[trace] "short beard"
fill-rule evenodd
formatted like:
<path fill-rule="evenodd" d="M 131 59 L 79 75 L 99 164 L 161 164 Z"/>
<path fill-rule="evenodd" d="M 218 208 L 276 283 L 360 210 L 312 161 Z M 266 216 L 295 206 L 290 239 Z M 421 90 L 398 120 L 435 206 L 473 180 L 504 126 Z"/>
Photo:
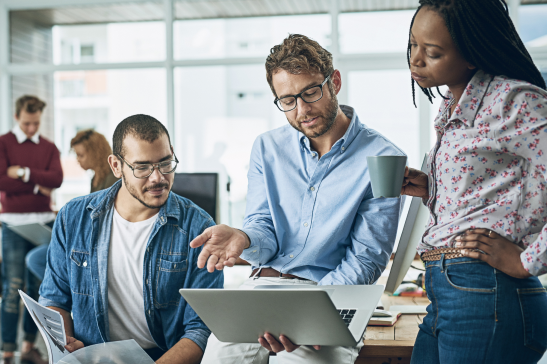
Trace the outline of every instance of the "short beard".
<path fill-rule="evenodd" d="M 124 184 L 126 188 L 133 198 L 134 198 L 140 202 L 141 204 L 150 209 L 156 209 L 160 208 L 166 204 L 168 199 L 168 197 L 162 204 L 155 206 L 153 206 L 146 203 L 137 196 L 135 188 L 129 184 L 127 182 L 123 169 L 122 170 L 122 178 L 124 182 Z M 152 186 L 152 188 L 159 187 L 169 187 L 168 184 L 162 183 L 158 184 L 156 184 Z"/>
<path fill-rule="evenodd" d="M 302 127 L 301 128 L 297 121 L 297 125 L 293 125 L 289 120 L 289 124 L 298 131 L 302 132 L 305 135 L 309 138 L 316 138 L 320 137 L 328 132 L 336 123 L 336 119 L 338 112 L 339 107 L 336 95 L 332 91 L 331 93 L 333 96 L 327 107 L 326 113 L 318 115 L 318 117 L 323 118 L 326 122 L 320 130 L 307 134 Z"/>

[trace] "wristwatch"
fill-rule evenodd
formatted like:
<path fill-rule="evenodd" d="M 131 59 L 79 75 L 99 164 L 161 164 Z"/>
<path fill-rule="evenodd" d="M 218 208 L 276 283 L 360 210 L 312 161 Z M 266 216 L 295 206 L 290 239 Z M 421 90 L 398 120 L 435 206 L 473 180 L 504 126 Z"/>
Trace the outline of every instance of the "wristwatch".
<path fill-rule="evenodd" d="M 17 171 L 17 175 L 21 180 L 24 177 L 25 173 L 25 169 L 23 168 L 19 168 Z"/>

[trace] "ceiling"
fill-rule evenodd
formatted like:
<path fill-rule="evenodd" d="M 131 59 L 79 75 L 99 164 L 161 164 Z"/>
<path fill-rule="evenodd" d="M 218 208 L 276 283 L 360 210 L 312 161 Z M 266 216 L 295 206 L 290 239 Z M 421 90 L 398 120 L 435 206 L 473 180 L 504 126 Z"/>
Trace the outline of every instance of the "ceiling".
<path fill-rule="evenodd" d="M 101 23 L 151 21 L 164 20 L 164 5 L 162 0 L 127 2 L 96 5 L 79 5 L 60 7 L 52 9 L 20 10 L 10 12 L 12 19 L 23 18 L 44 26 L 57 25 Z M 195 19 L 228 18 L 309 14 L 328 13 L 331 6 L 331 0 L 175 0 L 174 5 L 174 15 L 176 19 L 190 20 Z M 380 11 L 414 9 L 418 6 L 418 0 L 338 0 L 339 12 L 346 12 Z M 530 4 L 547 3 L 547 0 L 522 0 L 522 4 Z"/>

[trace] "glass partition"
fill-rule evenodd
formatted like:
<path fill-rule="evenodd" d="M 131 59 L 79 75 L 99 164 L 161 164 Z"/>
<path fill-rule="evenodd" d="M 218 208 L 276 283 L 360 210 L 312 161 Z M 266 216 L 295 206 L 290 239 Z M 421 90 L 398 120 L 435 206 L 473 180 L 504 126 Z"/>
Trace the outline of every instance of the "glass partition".
<path fill-rule="evenodd" d="M 409 30 L 414 10 L 406 10 L 402 11 L 392 11 L 349 13 L 339 14 L 340 51 L 347 54 L 364 53 L 401 52 L 406 52 L 407 48 Z"/>
<path fill-rule="evenodd" d="M 410 166 L 421 166 L 422 158 L 419 154 L 419 136 L 418 109 L 414 107 L 412 100 L 412 93 L 410 85 L 410 76 L 408 70 L 385 70 L 381 71 L 353 71 L 348 74 L 349 105 L 354 107 L 362 123 L 380 133 L 394 143 L 408 155 L 408 162 Z"/>
<path fill-rule="evenodd" d="M 290 33 L 304 34 L 315 40 L 328 49 L 330 45 L 331 22 L 328 14 L 315 15 L 241 18 L 229 19 L 183 20 L 174 22 L 174 51 L 175 59 L 192 59 L 262 57 L 266 58 L 272 46 L 280 43 Z"/>
<path fill-rule="evenodd" d="M 96 63 L 130 62 L 161 61 L 165 59 L 165 22 L 156 22 L 119 23 L 103 24 L 79 25 L 60 25 L 52 27 L 53 64 L 73 64 Z"/>
<path fill-rule="evenodd" d="M 176 108 L 176 137 L 178 142 L 175 148 L 179 160 L 180 172 L 219 172 L 220 198 L 220 221 L 240 228 L 243 221 L 247 188 L 247 172 L 252 145 L 258 135 L 287 123 L 285 116 L 273 104 L 273 97 L 265 78 L 265 71 L 263 65 L 249 66 L 214 66 L 177 68 L 175 72 Z M 230 182 L 230 191 L 226 190 Z"/>
<path fill-rule="evenodd" d="M 166 100 L 165 69 L 128 69 L 126 70 L 66 71 L 55 72 L 54 77 L 55 140 L 61 154 L 64 176 L 63 184 L 56 192 L 56 206 L 61 207 L 72 198 L 88 194 L 90 190 L 90 183 L 93 173 L 87 173 L 81 169 L 70 149 L 70 141 L 78 131 L 91 128 L 103 134 L 111 144 L 113 133 L 117 124 L 130 115 L 139 114 L 149 114 L 162 122 L 166 122 Z"/>
<path fill-rule="evenodd" d="M 10 61 L 14 63 L 73 64 L 152 61 L 164 60 L 166 55 L 165 42 L 164 2 L 159 0 L 94 4 L 68 4 L 64 6 L 48 8 L 47 1 L 40 1 L 41 7 L 37 9 L 14 10 L 9 11 L 10 25 Z"/>

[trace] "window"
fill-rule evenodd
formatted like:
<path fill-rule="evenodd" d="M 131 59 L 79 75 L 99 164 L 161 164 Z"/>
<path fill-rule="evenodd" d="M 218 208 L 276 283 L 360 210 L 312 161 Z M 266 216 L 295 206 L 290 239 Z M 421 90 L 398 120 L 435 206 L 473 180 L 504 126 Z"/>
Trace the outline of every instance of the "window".
<path fill-rule="evenodd" d="M 94 45 L 92 44 L 90 45 L 81 45 L 80 48 L 80 61 L 83 63 L 94 63 Z"/>
<path fill-rule="evenodd" d="M 547 48 L 547 4 L 542 4 L 540 5 L 524 5 L 519 7 L 519 32 L 522 39 L 526 46 L 535 48 L 538 47 L 543 47 Z"/>
<path fill-rule="evenodd" d="M 103 70 L 93 71 L 59 71 L 54 74 L 55 141 L 61 153 L 64 176 L 63 184 L 56 192 L 56 205 L 58 209 L 71 199 L 89 193 L 92 174 L 85 173 L 79 166 L 74 155 L 70 150 L 70 142 L 77 132 L 84 129 L 92 128 L 101 133 L 111 142 L 113 133 L 117 124 L 128 116 L 141 113 L 150 115 L 163 122 L 166 120 L 165 70 L 161 69 L 150 69 Z"/>
<path fill-rule="evenodd" d="M 160 61 L 165 59 L 165 27 L 164 22 L 139 22 L 135 23 L 122 23 L 79 25 L 60 25 L 52 27 L 53 64 L 107 63 L 116 62 L 133 62 Z"/>
<path fill-rule="evenodd" d="M 307 15 L 299 16 L 260 17 L 250 18 L 175 21 L 174 26 L 174 53 L 176 59 L 197 59 L 243 57 L 266 57 L 272 45 L 279 44 L 290 33 L 305 34 L 318 42 L 328 49 L 330 45 L 329 34 L 330 36 L 330 15 Z"/>
<path fill-rule="evenodd" d="M 418 113 L 412 102 L 412 92 L 410 86 L 410 76 L 408 70 L 385 70 L 383 71 L 353 71 L 348 74 L 349 105 L 355 108 L 361 122 L 367 126 L 379 132 L 400 148 L 407 154 L 409 166 L 421 166 L 422 158 L 419 154 L 419 136 Z"/>
<path fill-rule="evenodd" d="M 249 66 L 214 66 L 177 68 L 175 72 L 176 108 L 176 136 L 178 141 L 175 147 L 180 164 L 180 172 L 219 172 L 220 198 L 220 222 L 241 228 L 245 210 L 247 186 L 247 173 L 252 145 L 257 136 L 267 131 L 287 123 L 285 116 L 273 104 L 273 97 L 265 78 L 263 64 Z M 230 182 L 230 193 L 225 187 Z"/>
<path fill-rule="evenodd" d="M 339 15 L 340 51 L 343 53 L 368 53 L 391 52 L 406 52 L 408 41 L 408 37 L 411 21 L 415 11 L 413 10 L 406 10 L 404 11 L 387 11 L 377 12 L 347 13 Z"/>
<path fill-rule="evenodd" d="M 251 147 L 257 135 L 287 123 L 285 116 L 275 108 L 271 92 L 265 79 L 264 61 L 273 45 L 279 44 L 289 33 L 306 34 L 332 52 L 330 1 L 289 2 L 281 6 L 276 2 L 228 8 L 221 2 L 154 0 L 69 4 L 70 2 L 44 0 L 21 6 L 10 0 L 0 11 L 9 16 L 9 44 L 0 43 L 0 54 L 9 54 L 10 65 L 0 68 L 0 85 L 0 98 L 11 100 L 0 105 L 0 126 L 4 133 L 12 127 L 13 101 L 24 93 L 35 93 L 48 102 L 41 129 L 43 135 L 55 141 L 62 153 L 67 178 L 59 192 L 58 209 L 72 196 L 82 195 L 89 191 L 89 176 L 80 170 L 69 150 L 70 140 L 78 130 L 93 127 L 110 139 L 115 126 L 125 117 L 140 112 L 149 114 L 168 124 L 180 162 L 179 172 L 220 172 L 220 222 L 240 226 L 244 214 L 247 185 L 246 175 Z M 338 34 L 339 52 L 335 52 L 335 65 L 346 78 L 340 101 L 355 107 L 362 122 L 383 134 L 408 153 L 411 166 L 421 164 L 419 126 L 430 128 L 430 138 L 435 139 L 432 124 L 441 102 L 440 96 L 420 116 L 412 103 L 409 77 L 405 59 L 410 23 L 415 10 L 386 10 L 412 7 L 411 3 L 339 1 Z M 547 4 L 519 6 L 520 32 L 536 63 L 547 78 L 547 39 Z M 173 35 L 167 34 L 166 19 L 173 22 Z M 366 55 L 387 53 L 381 57 L 387 64 Z M 416 103 L 420 106 L 420 90 L 416 88 Z M 172 5 L 173 12 L 166 15 L 167 5 Z M 225 189 L 229 180 L 231 187 L 230 194 Z M 227 15 L 240 17 L 214 18 Z"/>

